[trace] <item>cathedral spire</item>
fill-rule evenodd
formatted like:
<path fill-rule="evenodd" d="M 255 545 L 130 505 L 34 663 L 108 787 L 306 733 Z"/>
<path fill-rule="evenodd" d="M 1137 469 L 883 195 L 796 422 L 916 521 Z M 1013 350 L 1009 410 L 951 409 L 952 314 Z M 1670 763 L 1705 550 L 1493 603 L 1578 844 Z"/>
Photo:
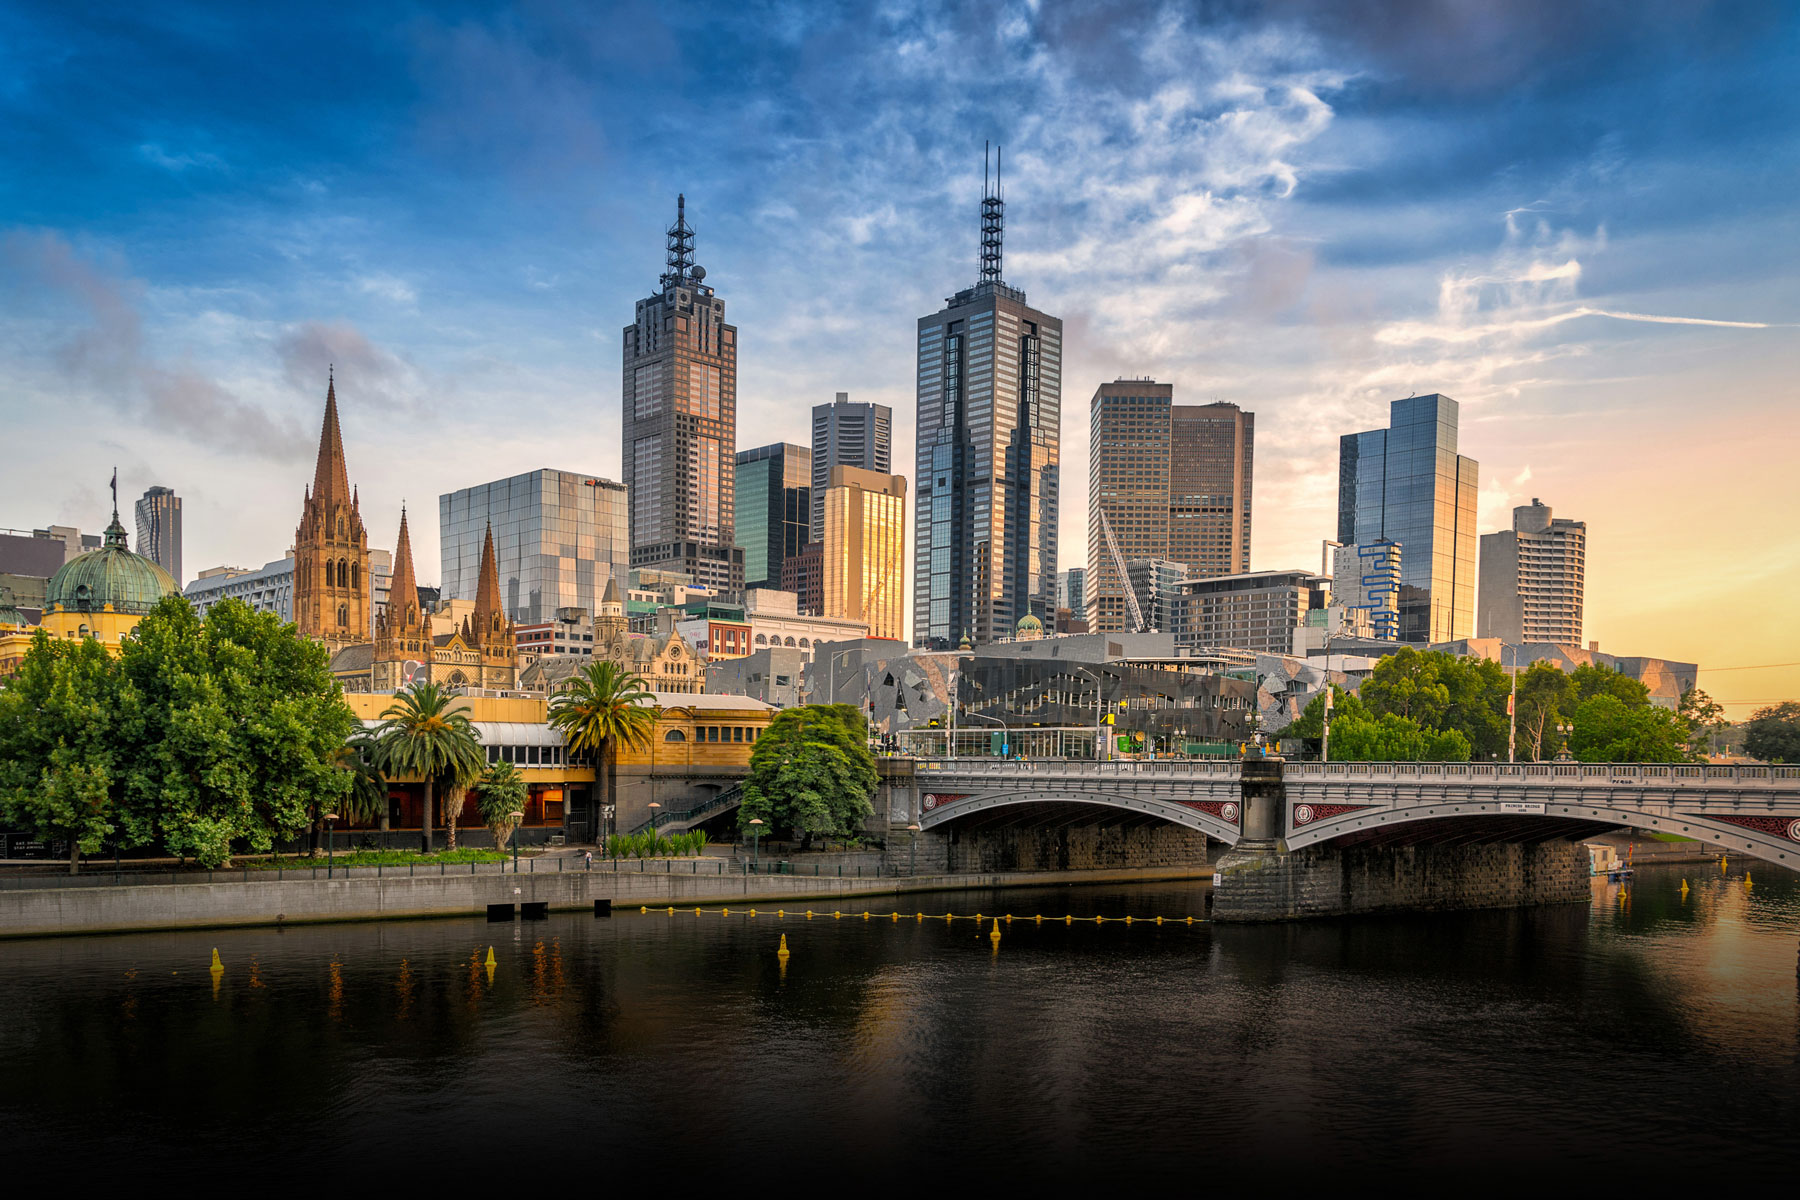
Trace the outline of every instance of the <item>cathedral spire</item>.
<path fill-rule="evenodd" d="M 495 616 L 503 614 L 496 559 L 490 522 L 487 528 L 480 567 L 474 613 L 474 623 L 479 635 L 484 635 L 495 627 Z"/>
<path fill-rule="evenodd" d="M 387 624 L 390 629 L 402 628 L 407 624 L 409 612 L 416 610 L 418 605 L 418 594 L 406 514 L 403 506 L 390 586 Z"/>
<path fill-rule="evenodd" d="M 311 494 L 312 499 L 328 505 L 334 502 L 350 504 L 351 498 L 335 393 L 334 371 L 328 380 L 328 391 Z"/>

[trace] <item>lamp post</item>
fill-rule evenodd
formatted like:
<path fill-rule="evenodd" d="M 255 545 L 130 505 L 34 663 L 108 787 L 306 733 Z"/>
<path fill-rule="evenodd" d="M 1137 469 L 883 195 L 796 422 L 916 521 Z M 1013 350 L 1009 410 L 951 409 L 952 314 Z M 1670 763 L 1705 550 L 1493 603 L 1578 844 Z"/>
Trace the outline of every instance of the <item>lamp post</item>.
<path fill-rule="evenodd" d="M 509 818 L 515 822 L 515 826 L 512 838 L 512 842 L 515 876 L 518 872 L 519 858 L 519 833 L 525 814 L 521 811 L 513 811 L 508 814 Z"/>
<path fill-rule="evenodd" d="M 970 710 L 969 716 L 979 719 L 989 721 L 1000 726 L 1004 732 L 1008 728 L 1003 720 Z M 1007 742 L 1003 742 L 1003 747 L 1009 748 L 1009 737 Z"/>
<path fill-rule="evenodd" d="M 653 800 L 646 806 L 650 810 L 651 828 L 652 836 L 654 841 L 659 831 L 659 821 L 661 804 Z"/>
<path fill-rule="evenodd" d="M 1572 723 L 1559 722 L 1554 727 L 1562 742 L 1554 761 L 1565 763 L 1575 760 L 1569 748 L 1568 741 L 1575 729 Z"/>
<path fill-rule="evenodd" d="M 328 825 L 328 879 L 332 878 L 334 858 L 334 844 L 335 822 L 338 818 L 338 814 L 334 812 L 323 814 L 323 819 Z"/>
<path fill-rule="evenodd" d="M 1102 754 L 1103 740 L 1103 723 L 1102 719 L 1104 706 L 1103 695 L 1104 680 L 1101 676 L 1080 666 L 1069 664 L 1071 669 L 1086 675 L 1096 682 L 1095 722 L 1094 733 L 1094 758 L 1098 760 L 1108 756 Z"/>
<path fill-rule="evenodd" d="M 759 853 L 760 835 L 761 827 L 765 824 L 761 818 L 753 818 L 749 823 L 752 829 L 753 843 L 753 873 L 759 871 L 760 858 Z"/>
<path fill-rule="evenodd" d="M 917 837 L 921 829 L 920 824 L 914 823 L 907 826 L 911 836 L 910 858 L 909 865 L 909 878 L 916 875 L 916 859 Z"/>

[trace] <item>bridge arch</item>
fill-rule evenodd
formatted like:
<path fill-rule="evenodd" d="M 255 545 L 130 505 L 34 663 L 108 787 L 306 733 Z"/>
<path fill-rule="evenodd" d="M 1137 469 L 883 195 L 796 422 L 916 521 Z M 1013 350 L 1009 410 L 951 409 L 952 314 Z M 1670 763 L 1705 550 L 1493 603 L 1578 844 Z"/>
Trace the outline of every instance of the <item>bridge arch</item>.
<path fill-rule="evenodd" d="M 1093 789 L 1061 787 L 1050 784 L 1006 790 L 991 790 L 971 795 L 961 795 L 933 804 L 934 793 L 924 794 L 920 826 L 922 830 L 940 829 L 968 816 L 1014 807 L 1060 804 L 1101 808 L 1156 818 L 1204 833 L 1209 838 L 1232 846 L 1239 840 L 1240 807 L 1236 801 L 1209 802 L 1206 809 L 1161 797 Z"/>
<path fill-rule="evenodd" d="M 1784 816 L 1705 815 L 1692 813 L 1635 810 L 1579 801 L 1525 804 L 1497 799 L 1460 799 L 1453 801 L 1423 801 L 1402 806 L 1325 804 L 1288 799 L 1286 846 L 1291 850 L 1332 841 L 1350 835 L 1360 835 L 1427 822 L 1454 822 L 1459 818 L 1494 817 L 1588 822 L 1705 840 L 1791 869 L 1800 869 L 1800 819 Z"/>

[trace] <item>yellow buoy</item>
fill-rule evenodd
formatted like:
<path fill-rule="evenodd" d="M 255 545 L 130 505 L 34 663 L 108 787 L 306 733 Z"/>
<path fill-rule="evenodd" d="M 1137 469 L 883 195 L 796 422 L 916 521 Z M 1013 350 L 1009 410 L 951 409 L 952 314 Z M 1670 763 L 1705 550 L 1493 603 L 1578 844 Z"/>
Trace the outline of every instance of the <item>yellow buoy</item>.
<path fill-rule="evenodd" d="M 1195 918 L 1190 914 L 1186 919 L 1186 923 L 1190 925 L 1194 923 Z"/>
<path fill-rule="evenodd" d="M 1124 919 L 1125 923 L 1129 924 L 1133 923 L 1133 917 L 1128 914 Z"/>
<path fill-rule="evenodd" d="M 757 911 L 753 908 L 748 911 L 748 915 L 753 916 L 757 915 Z"/>
<path fill-rule="evenodd" d="M 1159 925 L 1163 923 L 1163 917 L 1159 914 L 1155 919 L 1155 923 Z"/>
<path fill-rule="evenodd" d="M 810 920 L 814 915 L 813 910 L 806 910 L 805 915 Z"/>
<path fill-rule="evenodd" d="M 1064 919 L 1066 925 L 1072 925 L 1073 919 L 1072 915 L 1066 915 Z"/>
<path fill-rule="evenodd" d="M 1000 921 L 995 919 L 989 936 L 992 943 L 997 947 L 1002 935 L 1000 929 Z"/>
<path fill-rule="evenodd" d="M 778 910 L 778 917 L 785 917 L 785 910 Z"/>
<path fill-rule="evenodd" d="M 722 915 L 730 915 L 730 908 L 722 908 Z"/>
<path fill-rule="evenodd" d="M 1745 878 L 1745 885 L 1747 889 L 1753 887 L 1753 881 L 1750 872 L 1747 870 Z"/>
<path fill-rule="evenodd" d="M 667 909 L 668 914 L 672 915 L 675 910 L 671 905 Z"/>
<path fill-rule="evenodd" d="M 785 960 L 791 955 L 786 941 L 785 934 L 782 933 L 778 950 L 778 958 Z"/>
<path fill-rule="evenodd" d="M 869 920 L 871 915 L 869 911 L 864 910 L 861 915 L 865 921 Z"/>
<path fill-rule="evenodd" d="M 210 970 L 215 973 L 220 972 L 224 969 L 216 947 L 212 950 Z"/>
<path fill-rule="evenodd" d="M 491 970 L 496 966 L 496 958 L 492 946 L 490 946 L 483 964 Z"/>
<path fill-rule="evenodd" d="M 643 914 L 647 913 L 647 906 L 640 906 L 640 913 Z"/>

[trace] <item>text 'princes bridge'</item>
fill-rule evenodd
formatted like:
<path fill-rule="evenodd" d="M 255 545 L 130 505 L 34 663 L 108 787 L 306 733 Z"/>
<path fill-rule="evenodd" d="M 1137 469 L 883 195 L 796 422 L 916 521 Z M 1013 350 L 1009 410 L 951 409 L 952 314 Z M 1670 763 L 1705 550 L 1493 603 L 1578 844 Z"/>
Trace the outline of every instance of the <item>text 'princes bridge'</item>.
<path fill-rule="evenodd" d="M 1589 898 L 1589 864 L 1582 840 L 1620 828 L 1709 842 L 1792 869 L 1800 866 L 1800 767 L 1667 765 L 1300 762 L 1251 757 L 1241 760 L 1099 762 L 1071 760 L 926 759 L 887 774 L 892 813 L 917 819 L 920 859 L 949 870 L 1062 869 L 1113 866 L 1190 866 L 1207 860 L 1208 841 L 1230 847 L 1215 863 L 1215 917 L 1224 920 L 1265 920 L 1393 910 L 1497 907 Z"/>

